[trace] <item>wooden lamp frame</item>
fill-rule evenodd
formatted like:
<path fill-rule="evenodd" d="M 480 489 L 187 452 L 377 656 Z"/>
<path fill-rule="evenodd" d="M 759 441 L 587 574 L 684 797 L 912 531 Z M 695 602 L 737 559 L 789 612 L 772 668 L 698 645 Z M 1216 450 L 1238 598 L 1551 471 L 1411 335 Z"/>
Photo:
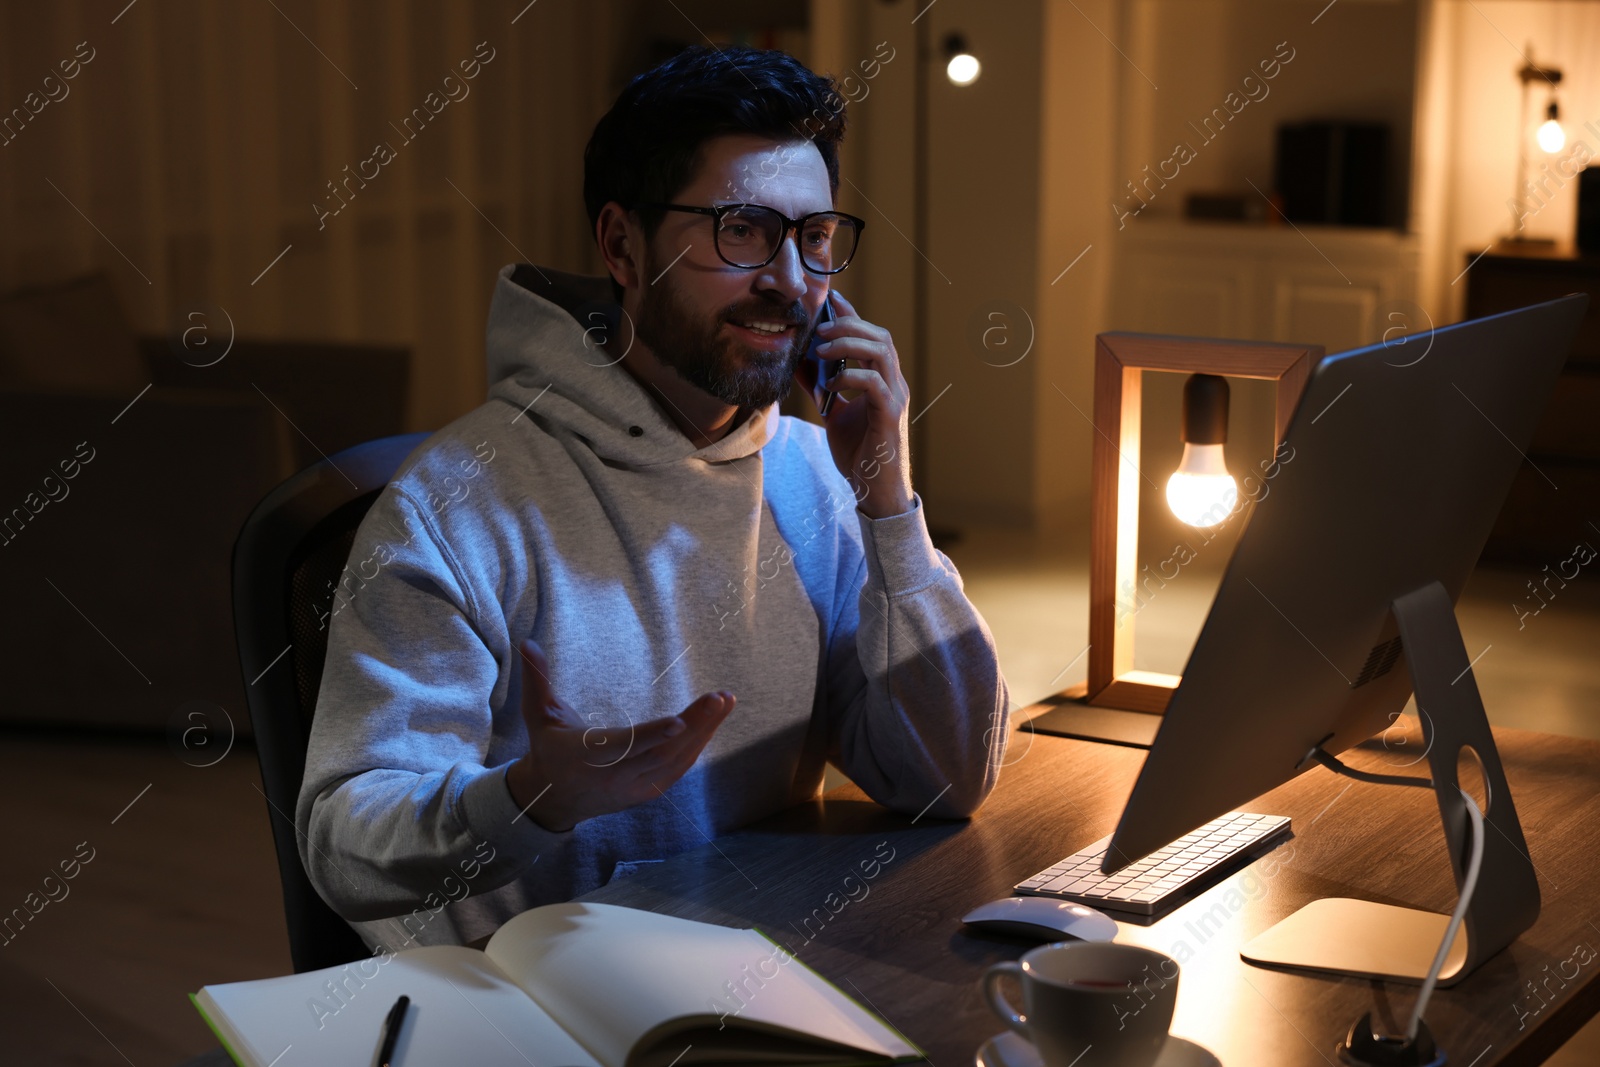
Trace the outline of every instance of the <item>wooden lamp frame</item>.
<path fill-rule="evenodd" d="M 1140 474 L 1137 465 L 1141 436 L 1142 374 L 1147 370 L 1212 374 L 1275 381 L 1275 443 L 1281 442 L 1311 371 L 1325 351 L 1319 346 L 1107 331 L 1096 336 L 1093 419 L 1096 432 L 1092 453 L 1089 657 L 1087 681 L 1060 694 L 1095 706 L 1160 715 L 1164 711 L 1180 676 L 1133 670 L 1132 629 L 1119 640 L 1116 619 L 1117 589 L 1136 580 Z"/>

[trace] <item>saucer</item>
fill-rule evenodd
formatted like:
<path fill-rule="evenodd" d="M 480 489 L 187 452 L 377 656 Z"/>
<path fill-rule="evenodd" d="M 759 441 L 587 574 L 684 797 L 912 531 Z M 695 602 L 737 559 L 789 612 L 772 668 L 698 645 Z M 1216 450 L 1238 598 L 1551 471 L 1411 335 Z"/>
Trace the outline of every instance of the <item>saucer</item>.
<path fill-rule="evenodd" d="M 977 1067 L 1044 1067 L 1034 1045 L 1009 1029 L 989 1039 L 979 1050 L 976 1057 Z M 1154 1067 L 1221 1067 L 1220 1061 L 1205 1048 L 1175 1035 L 1170 1035 Z"/>

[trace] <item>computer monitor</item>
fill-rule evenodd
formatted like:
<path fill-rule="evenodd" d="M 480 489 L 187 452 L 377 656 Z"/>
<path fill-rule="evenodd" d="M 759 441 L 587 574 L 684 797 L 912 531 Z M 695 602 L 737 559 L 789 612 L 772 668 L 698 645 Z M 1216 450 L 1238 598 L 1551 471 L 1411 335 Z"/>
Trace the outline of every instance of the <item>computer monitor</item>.
<path fill-rule="evenodd" d="M 1429 738 L 1429 761 L 1414 768 L 1424 779 L 1431 771 L 1459 884 L 1466 865 L 1467 815 L 1455 783 L 1457 754 L 1464 745 L 1477 751 L 1491 796 L 1482 871 L 1445 984 L 1456 981 L 1531 925 L 1539 911 L 1538 890 L 1453 612 L 1516 474 L 1587 307 L 1586 295 L 1572 296 L 1325 357 L 1314 370 L 1285 432 L 1280 467 L 1247 521 L 1107 851 L 1105 870 L 1121 867 L 1304 772 L 1314 748 L 1333 756 L 1390 727 L 1415 689 Z M 1259 962 L 1419 980 L 1442 938 L 1444 916 L 1432 916 L 1411 941 L 1424 949 L 1420 965 L 1349 956 L 1343 947 L 1305 943 L 1301 936 L 1318 922 L 1304 922 Z M 1398 936 L 1371 913 L 1339 919 L 1371 927 L 1373 942 Z"/>

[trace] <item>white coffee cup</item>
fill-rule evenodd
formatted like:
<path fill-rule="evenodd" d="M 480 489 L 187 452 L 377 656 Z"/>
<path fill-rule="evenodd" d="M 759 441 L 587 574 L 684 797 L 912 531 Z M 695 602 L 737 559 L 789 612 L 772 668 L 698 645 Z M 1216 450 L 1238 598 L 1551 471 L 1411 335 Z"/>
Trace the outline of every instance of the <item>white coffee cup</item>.
<path fill-rule="evenodd" d="M 991 965 L 980 982 L 987 1004 L 1009 1027 L 1034 1045 L 1046 1067 L 1152 1067 L 1166 1043 L 1174 1009 L 1179 967 L 1171 957 L 1151 949 L 1115 943 L 1071 941 L 1040 945 L 1016 960 Z M 1005 976 L 1017 977 L 1022 988 L 1025 1014 L 1017 1015 L 998 986 Z"/>

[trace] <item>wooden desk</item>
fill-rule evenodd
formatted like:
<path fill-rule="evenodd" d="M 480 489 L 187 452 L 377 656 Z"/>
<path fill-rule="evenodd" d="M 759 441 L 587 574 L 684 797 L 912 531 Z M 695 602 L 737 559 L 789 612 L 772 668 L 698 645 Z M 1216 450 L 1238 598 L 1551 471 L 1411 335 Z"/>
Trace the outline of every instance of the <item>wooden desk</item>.
<path fill-rule="evenodd" d="M 609 884 L 578 899 L 632 906 L 728 925 L 759 926 L 844 990 L 874 1007 L 942 1067 L 968 1066 L 982 1042 L 1003 1028 L 981 1001 L 976 984 L 987 965 L 1020 956 L 1033 942 L 965 934 L 958 918 L 970 908 L 1010 892 L 1010 886 L 1111 831 L 1144 757 L 1139 749 L 1015 732 L 998 788 L 972 821 L 949 822 L 889 813 L 851 786 Z M 1354 1020 L 1368 1009 L 1391 1032 L 1404 1027 L 1417 987 L 1268 970 L 1243 963 L 1238 946 L 1316 896 L 1346 895 L 1448 912 L 1456 900 L 1432 793 L 1362 784 L 1315 769 L 1247 807 L 1292 816 L 1295 839 L 1146 928 L 1121 922 L 1119 938 L 1184 957 L 1173 1030 L 1212 1049 L 1228 1067 L 1337 1063 L 1332 1050 Z M 1537 926 L 1455 988 L 1436 990 L 1426 1018 L 1454 1065 L 1538 1064 L 1600 1009 L 1600 860 L 1600 743 L 1520 731 L 1495 730 L 1544 899 Z M 1395 770 L 1421 748 L 1390 738 L 1347 757 L 1355 766 Z M 891 856 L 868 881 L 862 873 L 882 856 Z M 1016 712 L 1019 723 L 1039 708 Z"/>

